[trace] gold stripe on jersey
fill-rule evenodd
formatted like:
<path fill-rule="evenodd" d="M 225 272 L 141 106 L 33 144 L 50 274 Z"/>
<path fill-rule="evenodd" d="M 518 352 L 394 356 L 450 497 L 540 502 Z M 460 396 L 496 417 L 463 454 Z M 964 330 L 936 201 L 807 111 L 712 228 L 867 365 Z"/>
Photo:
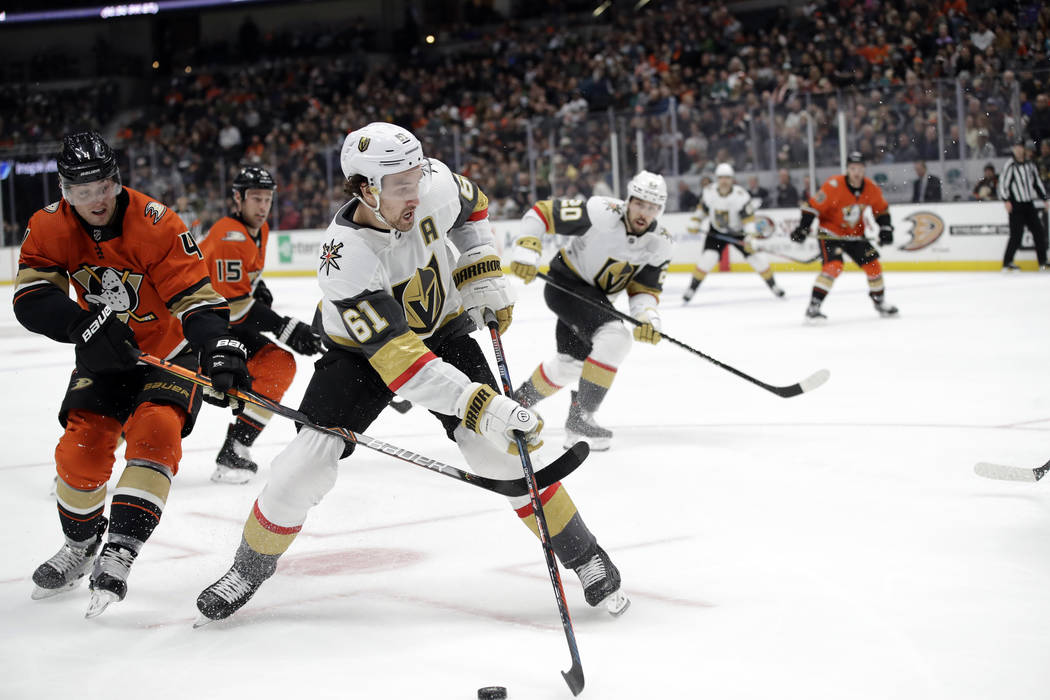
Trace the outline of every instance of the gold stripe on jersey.
<path fill-rule="evenodd" d="M 544 221 L 547 227 L 546 232 L 550 234 L 555 233 L 554 225 L 553 200 L 542 200 L 536 202 L 533 206 L 533 208 L 537 209 Z"/>
<path fill-rule="evenodd" d="M 60 478 L 56 486 L 56 498 L 63 509 L 76 514 L 86 514 L 94 512 L 104 504 L 106 498 L 107 490 L 105 485 L 90 491 L 79 490 L 70 486 Z"/>
<path fill-rule="evenodd" d="M 27 267 L 18 270 L 15 283 L 17 288 L 26 285 L 43 282 L 53 284 L 64 292 L 68 294 L 69 290 L 69 279 L 67 273 L 63 270 L 43 270 Z"/>
<path fill-rule="evenodd" d="M 380 376 L 385 384 L 389 384 L 398 378 L 418 360 L 429 351 L 417 334 L 411 331 L 407 331 L 402 334 L 391 339 L 380 347 L 377 351 L 367 359 Z"/>
<path fill-rule="evenodd" d="M 221 305 L 226 306 L 226 300 L 216 292 L 209 280 L 205 282 L 192 291 L 169 304 L 169 311 L 181 321 L 187 313 L 201 307 Z"/>
<path fill-rule="evenodd" d="M 661 288 L 657 288 L 641 283 L 636 280 L 632 280 L 627 287 L 627 292 L 630 297 L 636 294 L 649 294 L 653 296 L 658 300 L 662 290 Z"/>
<path fill-rule="evenodd" d="M 584 361 L 581 376 L 581 380 L 587 381 L 607 389 L 611 386 L 615 378 L 617 370 L 611 367 L 597 363 L 590 358 Z"/>
<path fill-rule="evenodd" d="M 503 276 L 501 259 L 494 255 L 490 255 L 481 258 L 470 264 L 456 269 L 453 273 L 453 280 L 458 290 L 470 282 L 482 279 Z"/>

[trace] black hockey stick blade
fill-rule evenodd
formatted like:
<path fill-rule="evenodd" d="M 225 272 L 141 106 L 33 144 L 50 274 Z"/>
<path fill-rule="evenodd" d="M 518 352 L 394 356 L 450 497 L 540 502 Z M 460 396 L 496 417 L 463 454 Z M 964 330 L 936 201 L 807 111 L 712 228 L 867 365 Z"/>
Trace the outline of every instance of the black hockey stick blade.
<path fill-rule="evenodd" d="M 989 479 L 1028 482 L 1036 482 L 1043 478 L 1050 469 L 1050 462 L 1034 469 L 984 462 L 979 462 L 974 467 L 974 471 L 978 475 Z"/>
<path fill-rule="evenodd" d="M 789 398 L 815 389 L 827 382 L 830 376 L 830 371 L 826 369 L 821 369 L 810 376 L 795 384 L 787 386 L 781 387 L 768 386 L 769 390 L 782 397 Z"/>
<path fill-rule="evenodd" d="M 512 480 L 501 480 L 484 477 L 369 436 L 342 428 L 323 427 L 315 424 L 303 413 L 251 391 L 231 389 L 226 394 L 247 403 L 254 404 L 319 432 L 331 434 L 353 444 L 358 444 L 409 463 L 508 497 L 529 495 L 529 485 L 524 477 Z M 578 442 L 548 466 L 535 473 L 537 483 L 543 488 L 559 481 L 579 467 L 589 454 L 589 445 L 585 442 Z M 211 379 L 197 372 L 135 349 L 136 357 L 143 363 L 163 369 L 174 375 L 188 380 L 202 387 L 212 388 Z"/>
<path fill-rule="evenodd" d="M 582 666 L 574 657 L 572 667 L 567 671 L 560 672 L 574 697 L 577 696 L 583 691 L 585 682 Z"/>

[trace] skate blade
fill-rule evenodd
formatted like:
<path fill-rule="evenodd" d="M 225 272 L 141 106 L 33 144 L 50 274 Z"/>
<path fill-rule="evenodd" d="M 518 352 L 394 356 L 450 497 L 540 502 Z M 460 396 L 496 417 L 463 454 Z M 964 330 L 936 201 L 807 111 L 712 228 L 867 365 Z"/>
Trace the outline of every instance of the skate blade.
<path fill-rule="evenodd" d="M 93 590 L 91 594 L 91 599 L 87 610 L 85 614 L 85 619 L 92 619 L 102 614 L 112 602 L 121 600 L 116 594 L 109 591 L 101 590 Z"/>
<path fill-rule="evenodd" d="M 193 629 L 198 629 L 217 621 L 204 615 L 200 614 L 193 624 Z"/>
<path fill-rule="evenodd" d="M 611 446 L 611 438 L 594 438 L 588 437 L 572 432 L 567 432 L 564 444 L 563 449 L 567 450 L 571 448 L 578 442 L 583 441 L 588 443 L 590 448 L 590 452 L 599 452 L 608 451 Z"/>
<path fill-rule="evenodd" d="M 807 316 L 804 320 L 804 325 L 815 326 L 819 326 L 824 325 L 828 322 L 826 317 L 815 317 L 817 318 Z"/>
<path fill-rule="evenodd" d="M 243 484 L 249 482 L 256 474 L 246 469 L 233 469 L 223 466 L 218 466 L 211 477 L 211 481 L 218 483 L 237 484 Z"/>
<path fill-rule="evenodd" d="M 83 577 L 78 578 L 60 587 L 51 589 L 35 586 L 34 590 L 31 594 L 31 599 L 36 600 L 40 600 L 52 597 L 69 591 L 77 587 Z"/>
<path fill-rule="evenodd" d="M 622 590 L 618 590 L 605 598 L 600 604 L 605 607 L 608 613 L 616 618 L 620 616 L 631 606 L 631 600 Z"/>

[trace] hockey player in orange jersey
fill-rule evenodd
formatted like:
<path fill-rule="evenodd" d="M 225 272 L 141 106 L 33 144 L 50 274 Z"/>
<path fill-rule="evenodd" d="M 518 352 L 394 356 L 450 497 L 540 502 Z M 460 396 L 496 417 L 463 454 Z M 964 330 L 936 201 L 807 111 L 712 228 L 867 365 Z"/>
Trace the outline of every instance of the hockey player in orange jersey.
<path fill-rule="evenodd" d="M 58 513 L 66 544 L 34 572 L 34 600 L 73 589 L 90 570 L 91 601 L 86 616 L 95 617 L 111 603 L 125 598 L 130 567 L 158 523 L 181 458 L 181 440 L 191 432 L 202 399 L 227 405 L 225 393 L 202 396 L 194 384 L 137 362 L 136 348 L 209 375 L 217 389 L 250 388 L 245 348 L 229 331 L 227 302 L 212 287 L 199 248 L 178 215 L 143 193 L 122 187 L 114 153 L 96 131 L 67 134 L 57 164 L 63 198 L 32 215 L 21 248 L 13 302 L 16 319 L 29 330 L 75 346 L 76 363 L 58 415 L 64 431 L 55 450 Z M 118 440 L 124 432 L 126 465 L 112 493 L 107 542 L 99 549 L 108 523 L 103 513 Z M 68 298 L 71 280 L 79 301 Z"/>
<path fill-rule="evenodd" d="M 885 291 L 878 251 L 865 236 L 864 210 L 869 207 L 879 228 L 879 245 L 891 245 L 893 241 L 893 229 L 888 210 L 888 205 L 879 187 L 871 180 L 865 177 L 865 167 L 862 155 L 858 152 L 851 152 L 847 159 L 847 172 L 828 179 L 817 193 L 809 198 L 803 206 L 800 224 L 790 234 L 791 240 L 802 243 L 808 235 L 812 221 L 819 217 L 818 237 L 823 263 L 822 270 L 814 285 L 806 316 L 807 322 L 822 322 L 826 320 L 820 306 L 843 269 L 843 253 L 847 254 L 867 274 L 870 296 L 877 312 L 884 316 L 896 316 L 898 309 L 884 301 Z"/>
<path fill-rule="evenodd" d="M 242 168 L 232 183 L 233 213 L 217 221 L 201 244 L 213 286 L 230 303 L 230 322 L 234 335 L 245 344 L 248 355 L 248 368 L 255 391 L 275 401 L 280 401 L 294 378 L 296 367 L 294 356 L 261 334 L 267 331 L 298 354 L 313 355 L 321 351 L 321 337 L 308 325 L 295 318 L 282 316 L 272 310 L 272 296 L 262 280 L 269 229 L 266 219 L 271 209 L 276 184 L 270 173 L 256 166 Z M 216 469 L 212 476 L 214 482 L 245 483 L 257 473 L 258 466 L 250 457 L 249 449 L 272 416 L 269 411 L 249 404 L 234 419 L 228 430 L 225 442 L 216 458 Z"/>

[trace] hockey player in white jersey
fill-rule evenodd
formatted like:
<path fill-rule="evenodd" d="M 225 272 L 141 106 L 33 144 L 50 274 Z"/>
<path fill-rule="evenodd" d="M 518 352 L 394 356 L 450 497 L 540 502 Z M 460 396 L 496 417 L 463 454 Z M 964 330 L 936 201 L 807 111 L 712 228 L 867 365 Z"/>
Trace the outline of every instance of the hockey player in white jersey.
<path fill-rule="evenodd" d="M 729 163 L 720 163 L 715 169 L 716 181 L 704 189 L 688 230 L 691 234 L 699 234 L 702 221 L 709 220 L 709 228 L 700 258 L 693 272 L 689 288 L 683 293 L 683 301 L 689 302 L 707 275 L 717 263 L 726 246 L 732 246 L 739 251 L 777 297 L 783 297 L 785 293 L 776 283 L 769 263 L 764 254 L 754 250 L 745 229 L 755 219 L 755 205 L 748 191 L 734 182 L 735 172 Z"/>
<path fill-rule="evenodd" d="M 520 234 L 515 243 L 511 271 L 528 283 L 536 277 L 542 250 L 540 236 L 546 233 L 570 237 L 569 243 L 556 254 L 550 265 L 550 276 L 562 285 L 600 305 L 612 307 L 611 299 L 626 289 L 632 316 L 642 323 L 633 329 L 634 340 L 655 344 L 660 340 L 659 300 L 671 255 L 672 239 L 658 221 L 666 203 L 667 191 L 663 176 L 642 170 L 628 184 L 626 201 L 597 195 L 586 199 L 560 199 L 539 201 L 523 216 Z M 612 432 L 596 423 L 595 416 L 632 344 L 632 334 L 622 321 L 549 284 L 544 288 L 544 300 L 557 317 L 555 332 L 556 354 L 538 366 L 529 379 L 519 387 L 513 396 L 525 406 L 531 406 L 568 385 L 578 383 L 578 389 L 572 392 L 569 414 L 566 421 L 567 445 L 581 439 L 589 441 L 592 450 L 606 450 L 611 446 Z"/>
<path fill-rule="evenodd" d="M 365 431 L 396 394 L 432 411 L 475 472 L 492 478 L 510 479 L 522 476 L 512 431 L 522 431 L 532 448 L 539 447 L 540 419 L 494 389 L 496 381 L 477 342 L 470 335 L 486 310 L 495 313 L 503 333 L 511 323 L 512 299 L 494 244 L 485 195 L 471 180 L 451 172 L 445 164 L 425 157 L 416 136 L 395 125 L 375 122 L 348 134 L 342 147 L 341 164 L 350 201 L 337 212 L 321 243 L 318 279 L 323 296 L 319 316 L 328 350 L 319 361 L 299 409 L 315 424 Z M 270 480 L 251 509 L 231 569 L 198 596 L 202 622 L 225 618 L 244 605 L 273 570 L 300 530 L 309 511 L 335 484 L 339 460 L 350 455 L 354 447 L 329 434 L 304 428 L 272 462 Z M 620 590 L 620 574 L 583 521 L 565 488 L 558 482 L 540 492 L 554 550 L 563 565 L 579 574 L 587 602 L 618 615 L 630 602 Z M 537 533 L 529 496 L 508 498 L 522 522 Z"/>

